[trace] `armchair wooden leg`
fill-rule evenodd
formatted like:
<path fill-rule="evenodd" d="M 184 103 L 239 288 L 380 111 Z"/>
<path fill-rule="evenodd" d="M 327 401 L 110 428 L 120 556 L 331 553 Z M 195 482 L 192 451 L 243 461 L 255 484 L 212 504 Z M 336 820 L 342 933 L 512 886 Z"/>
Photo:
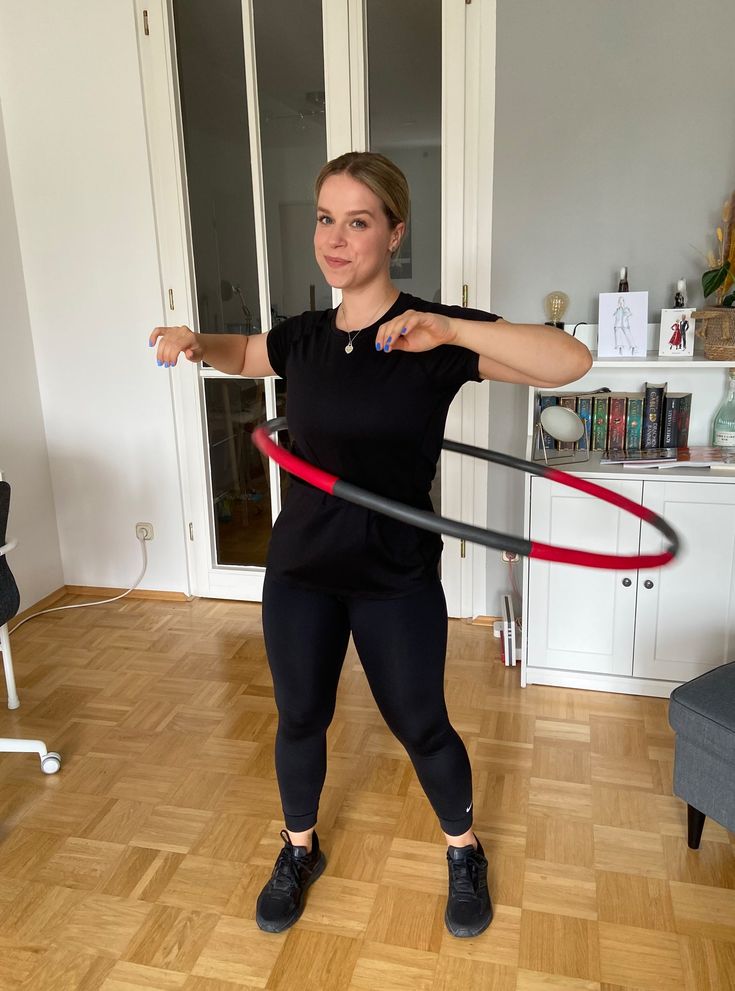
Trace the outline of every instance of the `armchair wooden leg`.
<path fill-rule="evenodd" d="M 701 837 L 706 817 L 706 815 L 695 808 L 688 804 L 687 808 L 688 812 L 688 845 L 690 849 L 699 849 Z"/>

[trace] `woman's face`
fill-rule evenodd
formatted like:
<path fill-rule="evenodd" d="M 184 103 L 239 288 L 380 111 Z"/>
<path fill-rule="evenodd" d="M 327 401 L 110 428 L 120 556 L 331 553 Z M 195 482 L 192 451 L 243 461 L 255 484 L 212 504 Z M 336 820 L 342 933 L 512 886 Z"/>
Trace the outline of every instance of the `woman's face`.
<path fill-rule="evenodd" d="M 381 200 L 365 185 L 347 174 L 330 175 L 323 183 L 318 200 L 314 245 L 317 262 L 329 285 L 341 289 L 358 289 L 368 285 L 387 270 L 391 252 L 398 244 L 404 228 L 402 223 L 391 229 Z"/>

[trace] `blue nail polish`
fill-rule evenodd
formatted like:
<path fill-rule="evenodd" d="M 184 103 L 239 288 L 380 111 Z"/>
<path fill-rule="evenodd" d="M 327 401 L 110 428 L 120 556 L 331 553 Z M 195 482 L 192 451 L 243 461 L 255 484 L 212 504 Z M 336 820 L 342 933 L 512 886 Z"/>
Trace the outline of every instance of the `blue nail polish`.
<path fill-rule="evenodd" d="M 381 351 L 381 346 L 380 342 L 377 342 L 376 340 L 376 350 Z"/>
<path fill-rule="evenodd" d="M 402 335 L 406 334 L 407 330 L 407 327 L 403 327 L 401 331 L 401 335 Z"/>
<path fill-rule="evenodd" d="M 150 342 L 149 340 L 149 347 L 152 347 L 153 346 L 153 342 Z"/>
<path fill-rule="evenodd" d="M 161 361 L 163 360 L 157 359 L 157 364 L 158 366 L 162 366 L 163 362 Z"/>
<path fill-rule="evenodd" d="M 167 368 L 169 367 L 169 362 L 165 361 L 167 362 L 164 362 L 164 367 Z"/>
<path fill-rule="evenodd" d="M 392 336 L 391 336 L 387 339 L 386 344 L 386 346 L 391 344 L 392 342 Z"/>

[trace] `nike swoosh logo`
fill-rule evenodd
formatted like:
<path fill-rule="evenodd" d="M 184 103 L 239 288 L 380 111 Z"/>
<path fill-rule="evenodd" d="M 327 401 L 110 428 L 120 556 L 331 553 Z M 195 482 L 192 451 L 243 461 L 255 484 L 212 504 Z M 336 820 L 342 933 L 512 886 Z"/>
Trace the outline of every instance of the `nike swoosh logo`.
<path fill-rule="evenodd" d="M 472 801 L 465 811 L 468 812 L 471 810 L 473 802 L 472 804 Z"/>

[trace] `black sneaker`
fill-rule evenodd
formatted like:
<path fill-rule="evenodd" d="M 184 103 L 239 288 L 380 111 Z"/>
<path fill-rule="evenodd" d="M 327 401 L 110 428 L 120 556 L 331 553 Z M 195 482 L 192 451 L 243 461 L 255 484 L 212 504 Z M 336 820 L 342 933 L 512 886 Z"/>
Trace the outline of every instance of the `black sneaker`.
<path fill-rule="evenodd" d="M 487 873 L 488 863 L 482 846 L 478 838 L 476 850 L 472 844 L 462 847 L 449 846 L 447 853 L 449 876 L 449 893 L 445 917 L 445 923 L 450 933 L 456 937 L 471 937 L 479 935 L 489 926 L 493 916 L 493 910 L 487 884 Z"/>
<path fill-rule="evenodd" d="M 304 906 L 304 892 L 323 872 L 326 866 L 326 859 L 320 848 L 316 831 L 312 836 L 312 850 L 308 854 L 305 846 L 294 846 L 284 828 L 280 834 L 285 844 L 278 856 L 271 877 L 259 895 L 256 908 L 256 922 L 261 929 L 268 932 L 281 932 L 295 923 L 302 913 Z"/>

